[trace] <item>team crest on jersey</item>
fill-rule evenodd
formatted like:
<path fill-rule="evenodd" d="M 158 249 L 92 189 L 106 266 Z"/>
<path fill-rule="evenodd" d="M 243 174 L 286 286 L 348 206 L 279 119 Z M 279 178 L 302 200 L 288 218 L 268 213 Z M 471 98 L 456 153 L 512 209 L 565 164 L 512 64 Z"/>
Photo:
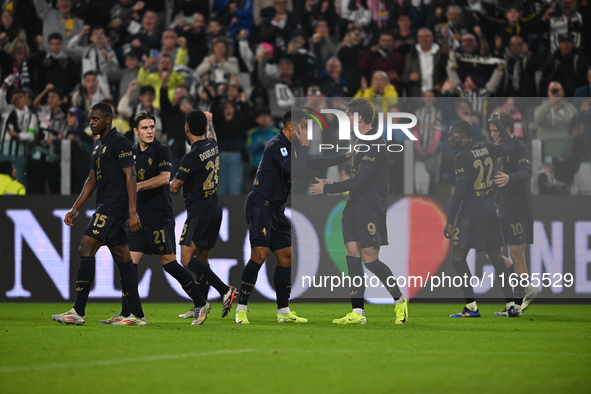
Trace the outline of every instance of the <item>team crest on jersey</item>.
<path fill-rule="evenodd" d="M 265 236 L 267 235 L 267 231 L 266 228 L 263 228 L 261 231 L 264 237 Z"/>
<path fill-rule="evenodd" d="M 140 169 L 138 172 L 138 177 L 140 180 L 144 180 L 145 178 L 145 169 Z"/>
<path fill-rule="evenodd" d="M 153 162 L 152 158 L 150 157 L 148 160 L 148 165 L 151 166 Z"/>
<path fill-rule="evenodd" d="M 281 153 L 283 157 L 284 157 L 288 156 L 288 152 L 286 148 L 284 147 L 283 146 L 280 150 Z"/>
<path fill-rule="evenodd" d="M 96 163 L 97 170 L 98 169 L 100 169 L 100 158 L 101 157 L 97 158 Z"/>

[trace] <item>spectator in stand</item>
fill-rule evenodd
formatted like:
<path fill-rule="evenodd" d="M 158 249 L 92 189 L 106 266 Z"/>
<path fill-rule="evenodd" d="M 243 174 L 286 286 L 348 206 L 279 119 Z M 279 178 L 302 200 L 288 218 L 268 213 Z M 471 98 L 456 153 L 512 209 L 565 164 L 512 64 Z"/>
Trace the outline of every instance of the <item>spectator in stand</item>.
<path fill-rule="evenodd" d="M 161 40 L 160 42 L 161 33 L 158 27 L 158 19 L 156 13 L 152 11 L 146 11 L 141 19 L 141 24 L 136 21 L 135 16 L 140 14 L 137 12 L 144 7 L 144 3 L 139 0 L 132 8 L 122 15 L 122 23 L 129 35 L 125 36 L 125 44 L 122 48 L 122 55 L 133 49 L 142 55 L 151 55 L 154 50 L 159 50 L 161 46 Z"/>
<path fill-rule="evenodd" d="M 311 50 L 314 54 L 316 58 L 315 62 L 317 67 L 316 71 L 319 76 L 323 71 L 322 67 L 324 66 L 326 61 L 336 53 L 337 43 L 329 33 L 329 27 L 327 22 L 323 20 L 317 20 L 314 34 L 312 35 Z"/>
<path fill-rule="evenodd" d="M 165 30 L 162 36 L 162 47 L 157 57 L 160 59 L 165 55 L 167 55 L 173 60 L 173 64 L 175 67 L 180 65 L 185 66 L 188 64 L 188 56 L 187 39 L 184 37 L 178 37 L 176 31 L 172 30 Z"/>
<path fill-rule="evenodd" d="M 303 31 L 299 31 L 294 38 L 289 42 L 285 57 L 292 61 L 294 68 L 294 78 L 301 82 L 303 86 L 307 86 L 311 84 L 315 83 L 316 77 L 315 73 L 316 69 L 316 56 L 312 52 L 308 50 L 309 46 Z"/>
<path fill-rule="evenodd" d="M 229 0 L 224 8 L 218 12 L 218 16 L 222 24 L 228 27 L 229 36 L 235 39 L 238 35 L 241 30 L 248 30 L 251 34 L 254 24 L 252 11 L 253 1 L 249 1 Z"/>
<path fill-rule="evenodd" d="M 43 46 L 47 47 L 50 33 L 59 33 L 63 39 L 64 46 L 67 47 L 70 40 L 81 32 L 84 26 L 84 21 L 76 17 L 71 12 L 72 3 L 71 0 L 55 0 L 55 7 L 50 6 L 46 0 L 33 0 L 38 16 L 43 22 Z"/>
<path fill-rule="evenodd" d="M 501 86 L 505 86 L 504 91 L 499 94 L 505 96 L 529 97 L 533 97 L 537 96 L 537 91 L 535 77 L 535 73 L 539 66 L 537 59 L 529 50 L 528 46 L 520 36 L 513 36 L 509 42 L 509 46 L 505 50 L 504 58 L 506 66 L 506 83 Z"/>
<path fill-rule="evenodd" d="M 5 78 L 12 74 L 15 75 L 18 73 L 18 77 L 14 81 L 12 86 L 22 88 L 34 89 L 34 79 L 36 72 L 45 55 L 40 51 L 31 56 L 28 44 L 23 39 L 15 39 L 12 44 L 10 54 L 0 50 L 0 66 L 2 70 L 2 77 Z M 39 49 L 43 49 L 40 36 L 38 39 Z"/>
<path fill-rule="evenodd" d="M 270 43 L 274 48 L 275 59 L 279 59 L 283 57 L 288 47 L 288 43 L 295 37 L 296 31 L 301 30 L 302 27 L 298 18 L 292 12 L 288 11 L 288 0 L 274 0 L 273 7 L 274 11 L 273 16 L 265 19 L 260 28 L 260 41 Z"/>
<path fill-rule="evenodd" d="M 554 159 L 561 161 L 565 160 L 571 157 L 572 151 L 573 129 L 573 121 L 577 113 L 576 108 L 566 100 L 564 100 L 565 94 L 563 88 L 559 82 L 553 81 L 547 87 L 548 100 L 535 108 L 534 117 L 534 121 L 538 128 L 537 134 L 537 138 L 543 142 L 543 154 L 545 162 L 552 163 Z"/>
<path fill-rule="evenodd" d="M 187 0 L 180 2 L 176 2 L 173 12 L 174 16 L 172 22 L 169 26 L 170 28 L 179 29 L 184 29 L 191 26 L 195 21 L 196 14 L 209 18 L 211 14 L 209 7 L 209 1 Z"/>
<path fill-rule="evenodd" d="M 250 180 L 254 179 L 264 150 L 268 141 L 270 140 L 278 134 L 279 130 L 273 126 L 273 122 L 269 108 L 261 108 L 255 112 L 255 121 L 258 126 L 249 130 L 247 134 L 247 139 L 245 149 L 246 153 L 250 155 L 251 162 L 250 175 Z"/>
<path fill-rule="evenodd" d="M 133 93 L 138 90 L 139 84 L 134 80 L 130 82 L 127 90 L 120 100 L 117 107 L 117 112 L 124 116 L 128 121 L 134 119 L 136 114 L 142 112 L 146 112 L 153 115 L 156 118 L 155 123 L 155 135 L 157 139 L 162 140 L 162 122 L 160 116 L 160 110 L 154 108 L 155 95 L 155 91 L 153 87 L 148 85 L 139 88 L 139 102 L 133 106 L 130 102 L 130 98 Z"/>
<path fill-rule="evenodd" d="M 418 32 L 418 44 L 410 49 L 405 58 L 405 64 L 404 71 L 402 75 L 402 81 L 405 85 L 406 93 L 408 97 L 418 97 L 429 91 L 434 90 L 441 91 L 441 87 L 445 80 L 447 75 L 445 70 L 447 59 L 438 44 L 433 42 L 434 38 L 432 32 L 427 28 L 421 28 Z"/>
<path fill-rule="evenodd" d="M 219 85 L 227 86 L 232 78 L 237 76 L 239 72 L 239 67 L 237 58 L 230 56 L 230 49 L 225 39 L 219 38 L 214 41 L 212 46 L 210 55 L 205 57 L 196 70 L 201 78 L 207 76 L 208 85 L 213 87 L 216 92 Z"/>
<path fill-rule="evenodd" d="M 357 29 L 350 29 L 344 36 L 341 45 L 337 51 L 337 56 L 340 61 L 343 68 L 342 76 L 349 86 L 349 92 L 355 92 L 359 91 L 362 72 L 358 65 L 358 61 L 362 56 L 365 51 L 365 49 L 362 44 L 362 39 L 361 32 Z"/>
<path fill-rule="evenodd" d="M 302 27 L 309 37 L 313 34 L 312 28 L 320 21 L 325 21 L 327 24 L 327 29 L 332 25 L 334 35 L 336 35 L 336 30 L 341 23 L 341 19 L 336 11 L 334 1 L 326 0 L 307 0 L 294 3 L 294 12 L 302 22 Z M 325 57 L 326 60 L 329 57 Z"/>
<path fill-rule="evenodd" d="M 282 59 L 279 64 L 279 76 L 277 77 L 268 74 L 267 67 L 267 63 L 271 53 L 266 49 L 262 49 L 257 57 L 258 63 L 258 75 L 259 81 L 266 90 L 272 116 L 277 126 L 280 124 L 284 112 L 291 107 L 291 99 L 294 97 L 303 97 L 304 93 L 302 85 L 298 81 L 294 79 L 294 67 L 292 62 L 288 59 Z"/>
<path fill-rule="evenodd" d="M 394 48 L 394 39 L 391 33 L 382 33 L 377 44 L 367 50 L 359 60 L 359 68 L 364 72 L 365 76 L 370 75 L 374 75 L 375 71 L 381 70 L 388 74 L 390 83 L 394 85 L 398 93 L 402 91 L 401 78 L 404 65 L 404 56 Z"/>
<path fill-rule="evenodd" d="M 353 96 L 356 98 L 360 97 L 365 98 L 375 98 L 375 104 L 372 103 L 376 109 L 376 113 L 381 112 L 386 113 L 391 106 L 395 106 L 398 102 L 398 94 L 395 86 L 391 84 L 387 73 L 383 71 L 375 71 L 372 76 L 371 81 L 371 86 L 368 87 L 365 78 L 362 76 L 361 89 Z M 377 116 L 375 116 L 373 121 L 377 120 Z"/>
<path fill-rule="evenodd" d="M 495 34 L 499 36 L 501 40 L 501 44 L 500 53 L 502 54 L 513 36 L 520 36 L 523 40 L 527 39 L 529 34 L 546 31 L 547 27 L 543 22 L 548 21 L 551 13 L 554 12 L 556 1 L 550 4 L 544 2 L 539 11 L 522 18 L 522 9 L 519 2 L 508 4 L 504 19 L 493 18 L 476 12 L 473 15 L 489 42 L 493 42 Z"/>
<path fill-rule="evenodd" d="M 424 163 L 427 171 L 430 175 L 429 192 L 432 193 L 436 184 L 438 183 L 437 178 L 440 158 L 438 148 L 444 128 L 442 115 L 440 110 L 434 105 L 436 104 L 435 91 L 431 90 L 423 93 L 422 101 L 424 105 L 417 110 L 415 114 L 417 118 L 417 124 L 412 130 L 413 135 L 418 139 L 415 142 L 415 161 L 419 161 Z"/>
<path fill-rule="evenodd" d="M 105 92 L 99 87 L 97 72 L 92 70 L 86 72 L 83 76 L 82 85 L 78 90 L 74 92 L 71 99 L 72 105 L 82 110 L 85 115 L 89 113 L 90 109 L 96 104 L 106 99 L 111 99 L 110 95 Z"/>
<path fill-rule="evenodd" d="M 20 24 L 16 21 L 12 12 L 6 9 L 2 13 L 0 27 L 0 48 L 6 52 L 10 52 L 10 48 L 15 39 L 20 39 L 26 42 L 27 37 L 25 30 L 21 28 Z"/>
<path fill-rule="evenodd" d="M 17 178 L 22 183 L 26 185 L 26 179 L 25 177 L 27 164 L 28 148 L 29 143 L 34 140 L 38 125 L 37 118 L 33 112 L 24 103 L 24 95 L 21 89 L 17 88 L 12 90 L 11 104 L 7 104 L 6 97 L 8 87 L 14 83 L 14 76 L 9 76 L 4 82 L 0 90 L 0 110 L 2 122 L 0 129 L 0 160 L 10 160 L 15 163 L 17 170 Z"/>
<path fill-rule="evenodd" d="M 253 8 L 252 13 L 255 26 L 260 26 L 264 22 L 266 18 L 273 18 L 276 12 L 274 6 L 275 0 L 258 0 L 253 2 Z M 293 4 L 292 0 L 287 0 L 287 10 L 293 10 Z"/>
<path fill-rule="evenodd" d="M 576 89 L 574 93 L 574 97 L 573 104 L 577 109 L 581 109 L 581 105 L 591 97 L 591 66 L 587 70 L 587 84 Z"/>
<path fill-rule="evenodd" d="M 233 44 L 225 27 L 218 18 L 210 18 L 208 24 L 208 28 L 206 33 L 207 37 L 207 41 L 208 47 L 211 51 L 211 49 L 215 40 L 222 39 L 226 41 L 228 48 L 231 48 Z"/>
<path fill-rule="evenodd" d="M 108 72 L 114 70 L 119 70 L 119 64 L 112 48 L 106 43 L 107 39 L 103 26 L 93 26 L 85 25 L 81 32 L 70 40 L 66 50 L 82 60 L 82 72 L 83 76 L 87 71 L 96 71 L 100 89 L 106 94 L 111 96 L 109 81 Z M 90 41 L 90 45 L 80 45 L 81 39 L 89 32 Z"/>
<path fill-rule="evenodd" d="M 208 47 L 207 36 L 205 26 L 205 17 L 201 14 L 198 13 L 193 15 L 193 23 L 189 24 L 181 23 L 177 29 L 178 35 L 187 39 L 188 56 L 189 58 L 188 67 L 194 69 L 201 63 L 208 53 Z M 185 21 L 185 18 L 180 20 Z"/>
<path fill-rule="evenodd" d="M 109 25 L 108 23 L 109 37 L 110 41 L 114 48 L 119 47 L 123 37 L 125 37 L 128 33 L 123 25 L 122 15 L 134 7 L 135 5 L 132 0 L 118 0 L 112 7 L 109 12 L 110 16 Z"/>
<path fill-rule="evenodd" d="M 62 36 L 58 33 L 51 33 L 48 38 L 49 44 L 49 51 L 46 53 L 45 58 L 41 63 L 38 72 L 37 81 L 38 91 L 48 84 L 52 84 L 55 88 L 68 95 L 72 93 L 79 80 L 80 74 L 80 67 L 75 64 L 74 60 L 66 55 L 62 48 Z"/>
<path fill-rule="evenodd" d="M 326 70 L 320 74 L 320 91 L 327 97 L 349 97 L 350 93 L 349 87 L 347 81 L 341 78 L 342 72 L 342 65 L 338 58 L 334 57 L 330 57 L 326 63 Z"/>
<path fill-rule="evenodd" d="M 397 26 L 394 30 L 393 34 L 394 40 L 394 48 L 403 55 L 406 56 L 411 49 L 415 46 L 417 33 L 414 29 L 411 28 L 411 19 L 410 15 L 405 13 L 400 13 L 397 19 Z"/>
<path fill-rule="evenodd" d="M 136 137 L 132 129 L 128 120 L 121 114 L 117 113 L 114 103 L 111 99 L 107 99 L 102 102 L 110 105 L 113 114 L 112 121 L 112 127 L 115 128 L 129 140 L 133 144 L 138 141 L 134 141 Z"/>
<path fill-rule="evenodd" d="M 25 186 L 16 179 L 16 174 L 17 172 L 15 164 L 9 160 L 0 161 L 0 196 L 5 195 L 26 195 L 26 190 Z"/>
<path fill-rule="evenodd" d="M 438 17 L 430 22 L 429 25 L 430 29 L 437 35 L 437 40 L 445 54 L 449 55 L 449 53 L 458 50 L 461 46 L 461 40 L 464 35 L 469 33 L 469 31 L 465 25 L 462 10 L 458 5 L 449 5 L 446 10 L 445 14 Z"/>
<path fill-rule="evenodd" d="M 554 52 L 548 59 L 544 67 L 542 79 L 540 83 L 541 87 L 546 86 L 551 81 L 555 81 L 560 83 L 564 91 L 566 97 L 572 97 L 576 88 L 583 86 L 586 82 L 587 69 L 589 68 L 589 63 L 586 57 L 579 50 L 575 50 L 573 40 L 572 34 L 568 33 L 559 36 L 559 49 Z M 539 93 L 542 94 L 542 88 Z"/>
<path fill-rule="evenodd" d="M 184 86 L 180 86 L 175 89 L 172 104 L 167 94 L 169 79 L 163 79 L 159 94 L 161 114 L 163 124 L 162 129 L 167 137 L 167 143 L 171 150 L 173 157 L 173 174 L 177 173 L 182 158 L 186 153 L 186 138 L 184 126 L 185 126 L 185 114 L 194 108 L 187 90 Z"/>
<path fill-rule="evenodd" d="M 131 51 L 125 55 L 125 68 L 114 67 L 110 67 L 111 62 L 107 66 L 107 71 L 110 83 L 119 82 L 116 97 L 121 99 L 123 95 L 128 89 L 132 81 L 136 81 L 139 70 L 139 59 L 138 54 L 133 51 Z M 135 89 L 130 94 L 127 105 L 134 107 L 138 102 L 139 88 L 139 84 L 135 84 Z"/>
<path fill-rule="evenodd" d="M 486 81 L 490 78 L 498 64 L 502 63 L 502 59 L 489 56 L 488 45 L 482 34 L 476 26 L 479 36 L 478 40 L 474 34 L 466 34 L 462 37 L 461 48 L 455 51 L 449 52 L 448 60 L 446 68 L 448 76 L 456 83 L 463 81 L 469 74 L 480 74 Z"/>
<path fill-rule="evenodd" d="M 570 191 L 568 186 L 566 183 L 556 180 L 554 175 L 555 170 L 553 165 L 548 163 L 543 163 L 538 173 L 538 177 L 539 195 L 570 195 Z"/>
<path fill-rule="evenodd" d="M 55 89 L 50 83 L 34 100 L 33 105 L 38 114 L 38 131 L 32 147 L 32 153 L 27 163 L 28 179 L 28 189 L 30 194 L 44 194 L 46 189 L 47 182 L 51 194 L 59 194 L 61 187 L 61 167 L 60 163 L 61 157 L 61 140 L 65 136 L 67 129 L 66 116 L 60 106 L 65 103 L 63 93 Z M 41 105 L 41 101 L 47 95 L 47 100 L 45 105 Z"/>
<path fill-rule="evenodd" d="M 72 152 L 71 163 L 71 194 L 76 194 L 81 192 L 90 171 L 91 165 L 91 156 L 94 140 L 92 133 L 89 127 L 85 128 L 87 124 L 84 120 L 85 116 L 79 108 L 73 107 L 69 107 L 66 117 L 67 127 L 66 138 L 72 141 L 71 154 Z"/>
<path fill-rule="evenodd" d="M 554 53 L 559 47 L 559 36 L 561 35 L 570 33 L 572 35 L 575 49 L 583 50 L 583 18 L 579 12 L 577 12 L 577 5 L 575 0 L 561 0 L 561 12 L 556 8 L 555 8 L 558 12 L 551 13 L 548 21 L 550 37 L 549 36 L 550 49 L 550 53 Z"/>
<path fill-rule="evenodd" d="M 219 173 L 218 171 L 219 182 L 218 193 L 222 195 L 228 194 L 237 195 L 242 193 L 243 177 L 244 179 L 243 152 L 245 147 L 247 126 L 246 128 L 241 114 L 237 112 L 232 102 L 226 101 L 221 104 L 221 107 L 212 108 L 214 128 L 218 138 L 219 154 Z"/>
<path fill-rule="evenodd" d="M 144 65 L 139 69 L 137 81 L 142 86 L 148 85 L 154 87 L 156 94 L 156 99 L 154 103 L 154 106 L 159 109 L 161 101 L 160 96 L 162 86 L 167 86 L 167 95 L 169 100 L 173 100 L 176 88 L 183 85 L 185 81 L 185 77 L 176 71 L 173 70 L 173 62 L 169 55 L 164 55 L 159 59 L 157 72 L 150 73 L 147 71 L 149 67 L 157 61 L 157 57 L 144 58 Z M 167 83 L 163 83 L 165 79 Z"/>

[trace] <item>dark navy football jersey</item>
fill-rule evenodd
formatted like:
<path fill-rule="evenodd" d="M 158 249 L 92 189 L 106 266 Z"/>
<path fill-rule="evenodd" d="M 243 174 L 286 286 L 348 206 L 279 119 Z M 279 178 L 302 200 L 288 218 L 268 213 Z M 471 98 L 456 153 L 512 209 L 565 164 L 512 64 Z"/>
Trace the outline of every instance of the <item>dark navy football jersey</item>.
<path fill-rule="evenodd" d="M 292 148 L 291 143 L 285 136 L 282 131 L 268 142 L 264 150 L 253 184 L 253 189 L 249 194 L 246 201 L 253 205 L 276 212 L 283 212 L 291 189 L 291 162 Z"/>
<path fill-rule="evenodd" d="M 456 181 L 456 186 L 447 222 L 452 224 L 461 202 L 461 217 L 468 217 L 483 216 L 496 212 L 493 189 L 494 173 L 493 175 L 494 159 L 508 153 L 514 146 L 507 131 L 502 127 L 501 135 L 503 142 L 498 145 L 491 143 L 479 143 L 471 141 L 464 145 L 456 156 L 454 161 Z M 466 181 L 465 190 L 461 190 L 458 186 L 462 181 Z"/>
<path fill-rule="evenodd" d="M 219 155 L 219 149 L 216 140 L 206 138 L 193 143 L 189 152 L 182 158 L 179 169 L 176 175 L 176 179 L 184 182 L 183 189 L 183 194 L 188 217 L 201 216 L 221 208 L 223 204 L 217 193 L 218 187 Z"/>
<path fill-rule="evenodd" d="M 170 187 L 168 183 L 166 185 L 156 188 L 139 191 L 137 197 L 137 212 L 142 223 L 157 224 L 167 223 L 174 220 L 174 213 L 170 196 Z M 136 170 L 137 182 L 139 183 L 155 177 L 164 172 L 172 173 L 172 154 L 170 149 L 167 145 L 156 139 L 152 142 L 145 151 L 141 151 L 138 143 L 131 148 L 134 155 Z"/>
<path fill-rule="evenodd" d="M 104 141 L 98 139 L 95 144 L 92 156 L 92 170 L 94 170 L 97 183 L 96 211 L 109 216 L 113 216 L 121 218 L 128 218 L 129 214 L 129 204 L 125 173 L 123 171 L 124 168 L 134 165 L 134 161 L 130 141 L 113 127 L 108 133 Z"/>
<path fill-rule="evenodd" d="M 347 198 L 350 202 L 368 206 L 386 217 L 389 179 L 389 173 L 387 144 L 382 136 L 378 139 L 367 143 L 359 140 L 356 143 L 356 150 L 351 157 L 351 177 L 355 176 L 361 166 L 373 171 L 363 187 L 351 189 Z M 368 134 L 374 134 L 375 130 L 370 130 Z"/>
<path fill-rule="evenodd" d="M 510 176 L 510 182 L 499 189 L 498 199 L 499 207 L 499 216 L 515 219 L 533 219 L 533 205 L 531 193 L 531 176 L 532 170 L 530 153 L 526 145 L 520 139 L 512 138 L 515 143 L 515 148 L 510 152 L 502 157 L 502 166 L 501 171 Z"/>

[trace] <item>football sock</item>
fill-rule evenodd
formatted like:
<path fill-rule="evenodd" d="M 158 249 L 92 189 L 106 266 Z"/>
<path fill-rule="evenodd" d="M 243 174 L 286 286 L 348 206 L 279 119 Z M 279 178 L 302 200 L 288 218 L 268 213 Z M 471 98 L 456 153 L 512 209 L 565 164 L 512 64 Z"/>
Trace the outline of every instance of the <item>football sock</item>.
<path fill-rule="evenodd" d="M 278 309 L 287 308 L 289 304 L 289 300 L 291 289 L 291 267 L 283 267 L 276 264 L 274 275 L 274 286 L 275 284 L 277 303 Z"/>
<path fill-rule="evenodd" d="M 136 270 L 135 270 L 133 262 L 130 260 L 129 262 L 118 266 L 120 277 L 120 281 L 123 293 L 127 300 L 132 314 L 139 318 L 145 317 L 144 316 L 138 291 L 138 279 Z"/>
<path fill-rule="evenodd" d="M 364 309 L 360 308 L 353 308 L 353 313 L 355 313 L 362 316 L 365 316 Z"/>
<path fill-rule="evenodd" d="M 278 309 L 277 313 L 281 315 L 286 315 L 290 313 L 291 312 L 289 307 L 281 307 L 283 308 L 278 308 Z"/>
<path fill-rule="evenodd" d="M 464 283 L 466 281 L 462 280 L 462 291 L 467 305 L 475 301 L 475 297 L 473 288 L 471 285 L 469 280 Z M 457 275 L 463 278 L 465 274 L 469 278 L 471 277 L 471 273 L 467 264 L 466 260 L 462 260 L 460 261 L 454 261 L 453 265 Z"/>
<path fill-rule="evenodd" d="M 206 302 L 201 293 L 199 289 L 190 272 L 186 268 L 181 265 L 176 260 L 161 266 L 165 271 L 177 280 L 187 294 L 193 300 L 195 307 L 200 307 L 204 306 Z"/>
<path fill-rule="evenodd" d="M 80 316 L 85 316 L 85 307 L 87 303 L 89 294 L 94 280 L 96 268 L 95 265 L 95 257 L 89 257 L 85 256 L 80 258 L 80 263 L 76 280 L 76 299 L 74 308 Z"/>
<path fill-rule="evenodd" d="M 402 295 L 391 270 L 388 266 L 379 260 L 374 261 L 366 264 L 366 268 L 377 276 L 388 291 L 395 300 L 398 300 Z"/>
<path fill-rule="evenodd" d="M 128 303 L 126 299 L 122 293 L 122 306 L 121 315 L 127 317 L 131 314 L 131 311 Z M 134 267 L 136 272 L 136 276 L 138 273 L 138 264 L 135 264 L 134 262 Z M 138 282 L 139 284 L 139 280 L 138 278 Z"/>
<path fill-rule="evenodd" d="M 248 305 L 248 300 L 253 290 L 257 280 L 258 273 L 262 266 L 258 264 L 252 260 L 249 260 L 242 273 L 242 277 L 240 287 L 239 304 L 244 305 Z"/>
<path fill-rule="evenodd" d="M 247 311 L 247 305 L 238 304 L 236 311 L 236 313 L 243 311 Z"/>
<path fill-rule="evenodd" d="M 476 301 L 472 301 L 474 302 L 468 303 L 466 304 L 466 308 L 473 312 L 476 312 L 478 309 Z"/>
<path fill-rule="evenodd" d="M 207 287 L 212 286 L 223 296 L 225 294 L 229 291 L 229 286 L 223 283 L 219 277 L 213 272 L 209 264 L 206 263 L 195 257 L 190 260 L 188 265 L 189 269 L 195 273 L 198 280 L 204 276 L 205 280 L 208 284 Z M 203 285 L 204 281 L 202 278 L 199 282 Z M 203 288 L 204 292 L 207 289 Z"/>
<path fill-rule="evenodd" d="M 357 308 L 364 309 L 364 300 L 365 284 L 363 279 L 364 272 L 361 258 L 357 257 L 350 256 L 346 256 L 346 260 L 348 269 L 348 275 L 350 278 L 350 291 L 351 301 L 353 309 Z"/>
<path fill-rule="evenodd" d="M 508 281 L 509 275 L 509 271 L 506 266 L 504 259 L 502 257 L 493 263 L 497 276 L 499 279 L 497 282 L 502 288 L 503 293 L 507 303 L 514 302 L 513 290 Z M 501 276 L 504 276 L 504 283 L 501 282 Z"/>

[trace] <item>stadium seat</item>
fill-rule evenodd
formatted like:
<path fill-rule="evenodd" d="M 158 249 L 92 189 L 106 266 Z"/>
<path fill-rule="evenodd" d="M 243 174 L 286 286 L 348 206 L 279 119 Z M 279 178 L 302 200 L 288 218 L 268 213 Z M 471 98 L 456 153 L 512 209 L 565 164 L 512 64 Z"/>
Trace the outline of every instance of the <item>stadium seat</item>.
<path fill-rule="evenodd" d="M 573 183 L 571 186 L 571 195 L 591 195 L 591 163 L 587 162 L 583 162 L 580 166 L 578 171 L 575 173 Z"/>

